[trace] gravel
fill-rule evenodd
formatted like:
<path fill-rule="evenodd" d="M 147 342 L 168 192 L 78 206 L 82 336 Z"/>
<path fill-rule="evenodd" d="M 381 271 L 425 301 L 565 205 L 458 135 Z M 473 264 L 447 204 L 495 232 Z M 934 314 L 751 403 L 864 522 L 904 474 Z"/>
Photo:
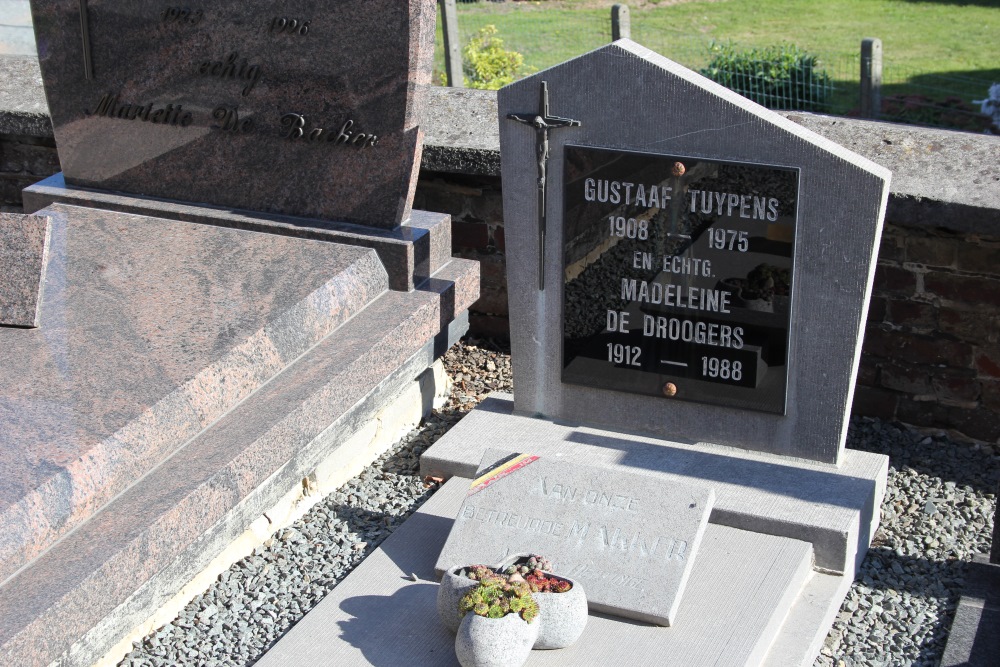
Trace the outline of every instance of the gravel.
<path fill-rule="evenodd" d="M 449 401 L 367 469 L 221 575 L 208 591 L 192 600 L 176 619 L 137 642 L 120 664 L 129 667 L 189 665 L 239 667 L 251 665 L 432 494 L 436 487 L 419 479 L 419 455 L 492 391 L 512 391 L 509 351 L 494 342 L 469 338 L 450 349 L 444 361 L 454 383 Z M 847 446 L 890 455 L 890 469 L 881 527 L 816 662 L 816 667 L 876 665 L 936 665 L 940 660 L 968 562 L 975 553 L 989 553 L 1000 466 L 1000 457 L 987 446 L 954 441 L 942 434 L 927 435 L 897 424 L 855 417 L 851 422 Z"/>

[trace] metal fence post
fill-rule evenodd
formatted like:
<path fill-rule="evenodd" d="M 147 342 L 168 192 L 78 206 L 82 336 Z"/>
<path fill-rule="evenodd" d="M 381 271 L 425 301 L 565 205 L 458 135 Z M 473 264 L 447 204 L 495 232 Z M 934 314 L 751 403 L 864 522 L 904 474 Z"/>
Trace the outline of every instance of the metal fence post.
<path fill-rule="evenodd" d="M 881 40 L 876 38 L 864 38 L 861 45 L 860 78 L 860 114 L 862 118 L 876 119 L 880 116 L 881 104 L 882 66 L 883 61 Z"/>
<path fill-rule="evenodd" d="M 451 87 L 463 87 L 462 58 L 458 30 L 456 0 L 439 0 L 441 11 L 447 85 Z"/>
<path fill-rule="evenodd" d="M 630 28 L 630 16 L 629 7 L 624 4 L 614 4 L 611 9 L 612 37 L 613 41 L 624 38 L 631 39 Z"/>

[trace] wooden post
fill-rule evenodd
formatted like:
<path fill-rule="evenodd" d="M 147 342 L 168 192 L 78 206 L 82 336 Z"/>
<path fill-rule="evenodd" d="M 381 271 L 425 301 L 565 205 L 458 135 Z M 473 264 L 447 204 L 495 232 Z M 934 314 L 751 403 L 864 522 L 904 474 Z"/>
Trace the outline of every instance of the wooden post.
<path fill-rule="evenodd" d="M 611 9 L 612 37 L 613 41 L 624 38 L 631 39 L 630 28 L 630 16 L 629 7 L 624 4 L 614 4 Z"/>
<path fill-rule="evenodd" d="M 441 11 L 447 85 L 451 87 L 464 87 L 463 81 L 462 58 L 458 30 L 456 0 L 439 0 Z"/>
<path fill-rule="evenodd" d="M 882 44 L 880 39 L 874 38 L 866 38 L 862 40 L 861 49 L 860 76 L 860 112 L 862 118 L 876 119 L 880 116 L 881 102 L 882 68 Z"/>

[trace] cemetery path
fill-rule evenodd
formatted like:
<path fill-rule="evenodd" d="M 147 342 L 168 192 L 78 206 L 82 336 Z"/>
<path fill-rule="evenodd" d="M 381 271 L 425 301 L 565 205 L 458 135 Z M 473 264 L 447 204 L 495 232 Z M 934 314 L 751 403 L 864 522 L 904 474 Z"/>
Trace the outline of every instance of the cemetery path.
<path fill-rule="evenodd" d="M 437 484 L 419 478 L 419 456 L 492 391 L 513 391 L 509 351 L 495 342 L 466 338 L 450 350 L 443 361 L 454 383 L 449 401 L 357 477 L 313 507 L 301 520 L 275 534 L 253 553 L 226 570 L 209 590 L 192 600 L 174 620 L 137 642 L 119 664 L 126 667 L 181 665 L 243 667 L 251 665 L 432 494 Z M 919 433 L 902 425 L 855 417 L 849 430 L 848 447 L 888 454 L 891 464 L 880 529 L 819 656 L 816 667 L 848 667 L 864 665 L 933 665 L 939 663 L 971 555 L 989 552 L 1000 465 L 998 453 L 980 444 L 954 441 L 941 433 Z"/>

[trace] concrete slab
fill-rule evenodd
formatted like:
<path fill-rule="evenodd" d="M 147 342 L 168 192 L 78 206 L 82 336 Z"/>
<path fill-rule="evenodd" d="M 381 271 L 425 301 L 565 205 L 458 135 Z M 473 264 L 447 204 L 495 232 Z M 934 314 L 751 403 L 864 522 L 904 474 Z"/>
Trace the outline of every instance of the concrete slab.
<path fill-rule="evenodd" d="M 537 456 L 525 451 L 515 456 L 487 449 L 435 567 L 438 578 L 453 567 L 483 563 L 494 564 L 515 553 L 538 553 L 551 560 L 558 572 L 582 584 L 591 610 L 661 625 L 673 626 L 702 541 L 715 494 L 709 487 L 678 483 L 664 485 L 658 476 L 611 468 L 581 465 L 564 457 Z"/>
<path fill-rule="evenodd" d="M 355 433 L 405 383 L 414 380 L 465 328 L 443 329 L 476 299 L 479 269 L 475 262 L 456 259 L 413 293 L 387 292 L 147 474 L 0 587 L 0 663 L 23 666 L 46 665 L 58 658 L 63 665 L 86 667 L 181 588 L 212 557 L 305 476 L 328 454 Z"/>
<path fill-rule="evenodd" d="M 803 654 L 826 634 L 824 626 L 795 625 L 795 635 L 787 638 L 783 628 L 789 608 L 799 609 L 795 599 L 823 597 L 829 606 L 841 602 L 829 598 L 844 587 L 831 584 L 845 578 L 810 572 L 810 547 L 803 542 L 709 525 L 681 610 L 681 620 L 676 627 L 664 628 L 592 613 L 583 636 L 573 647 L 556 651 L 534 651 L 527 666 L 596 664 L 677 665 L 791 665 L 770 661 L 769 646 L 783 646 L 784 655 L 794 654 L 796 645 Z M 293 664 L 451 667 L 458 664 L 454 654 L 454 640 L 433 613 L 437 586 L 426 580 L 433 575 L 434 560 L 463 498 L 469 480 L 452 479 L 258 662 L 258 667 L 282 667 Z"/>
<path fill-rule="evenodd" d="M 0 454 L 5 463 L 0 479 L 0 582 L 220 417 L 389 288 L 386 274 L 372 250 L 57 204 L 43 210 L 52 225 L 49 268 L 42 295 L 44 305 L 40 329 L 0 328 Z"/>
<path fill-rule="evenodd" d="M 667 482 L 708 484 L 717 494 L 710 522 L 810 542 L 815 550 L 817 568 L 834 572 L 855 573 L 878 526 L 878 512 L 885 489 L 888 461 L 885 456 L 846 449 L 840 467 L 685 441 L 671 441 L 510 414 L 514 406 L 509 396 L 495 393 L 421 456 L 422 475 L 473 477 L 482 453 L 489 448 L 516 452 L 530 442 L 532 450 L 540 455 L 561 456 L 566 460 L 621 469 L 656 472 Z"/>
<path fill-rule="evenodd" d="M 40 319 L 40 292 L 46 273 L 51 227 L 48 217 L 0 213 L 0 326 L 37 327 Z"/>

